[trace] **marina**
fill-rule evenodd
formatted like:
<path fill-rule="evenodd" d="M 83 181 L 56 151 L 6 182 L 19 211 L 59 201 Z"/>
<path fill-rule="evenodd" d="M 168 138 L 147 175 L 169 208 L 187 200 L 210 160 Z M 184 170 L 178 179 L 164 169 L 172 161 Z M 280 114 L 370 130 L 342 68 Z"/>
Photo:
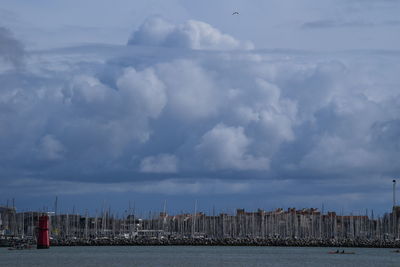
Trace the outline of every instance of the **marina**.
<path fill-rule="evenodd" d="M 400 207 L 394 205 L 392 211 L 376 218 L 373 213 L 361 215 L 339 215 L 334 212 L 324 212 L 314 208 L 297 210 L 293 208 L 268 211 L 260 210 L 250 212 L 243 209 L 237 209 L 235 214 L 222 213 L 214 215 L 198 212 L 178 214 L 168 214 L 165 210 L 156 214 L 150 212 L 148 217 L 138 217 L 131 209 L 123 216 L 119 216 L 110 209 L 105 209 L 95 216 L 89 216 L 88 211 L 84 214 L 60 214 L 56 212 L 17 212 L 16 207 L 0 207 L 0 246 L 17 247 L 24 244 L 37 244 L 37 248 L 48 248 L 52 246 L 162 246 L 170 245 L 191 246 L 285 246 L 308 247 L 357 247 L 396 248 L 400 247 L 399 227 Z"/>
<path fill-rule="evenodd" d="M 34 267 L 207 266 L 276 266 L 293 267 L 400 266 L 400 203 L 396 197 L 396 183 L 400 174 L 400 0 L 333 0 L 329 1 L 289 0 L 284 1 L 208 0 L 35 1 L 2 0 L 0 9 L 0 266 Z"/>

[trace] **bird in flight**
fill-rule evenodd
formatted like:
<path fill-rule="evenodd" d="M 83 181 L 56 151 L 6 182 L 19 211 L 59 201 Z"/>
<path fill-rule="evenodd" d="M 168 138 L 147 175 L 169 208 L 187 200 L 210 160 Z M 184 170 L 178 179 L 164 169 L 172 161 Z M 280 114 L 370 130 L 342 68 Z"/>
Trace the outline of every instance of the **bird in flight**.
<path fill-rule="evenodd" d="M 232 15 L 239 15 L 239 12 L 233 12 Z"/>

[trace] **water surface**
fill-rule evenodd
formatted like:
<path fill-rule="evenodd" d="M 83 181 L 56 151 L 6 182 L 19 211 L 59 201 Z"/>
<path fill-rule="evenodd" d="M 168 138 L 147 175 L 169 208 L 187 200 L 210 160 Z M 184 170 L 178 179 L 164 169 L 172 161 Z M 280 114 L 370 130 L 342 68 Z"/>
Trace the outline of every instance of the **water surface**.
<path fill-rule="evenodd" d="M 400 266 L 400 253 L 392 253 L 393 249 L 348 248 L 344 250 L 355 252 L 355 255 L 329 255 L 327 251 L 335 251 L 337 248 L 304 248 L 282 247 L 195 247 L 188 246 L 144 247 L 114 247 L 53 247 L 47 250 L 36 250 L 10 251 L 5 248 L 0 248 L 0 266 L 94 266 L 98 267 L 103 266 L 221 266 L 360 266 L 364 267 L 373 266 Z"/>

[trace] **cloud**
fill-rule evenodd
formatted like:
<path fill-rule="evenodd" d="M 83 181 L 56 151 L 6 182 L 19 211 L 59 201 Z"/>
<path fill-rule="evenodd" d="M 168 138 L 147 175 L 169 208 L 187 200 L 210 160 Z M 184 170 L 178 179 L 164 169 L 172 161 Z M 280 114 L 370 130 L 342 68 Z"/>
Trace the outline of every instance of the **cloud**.
<path fill-rule="evenodd" d="M 43 159 L 48 160 L 56 160 L 63 159 L 63 155 L 65 152 L 65 147 L 57 140 L 51 135 L 45 135 L 41 140 L 39 146 L 39 154 Z"/>
<path fill-rule="evenodd" d="M 313 201 L 327 194 L 331 200 L 338 196 L 365 201 L 365 195 L 356 186 L 363 183 L 363 191 L 372 192 L 381 179 L 386 179 L 399 173 L 400 99 L 399 87 L 400 55 L 397 51 L 312 52 L 275 50 L 219 49 L 172 49 L 165 46 L 172 33 L 185 28 L 181 26 L 166 27 L 161 20 L 161 25 L 143 26 L 143 34 L 155 31 L 155 37 L 133 37 L 145 44 L 145 39 L 150 38 L 154 45 L 104 46 L 94 45 L 29 53 L 24 70 L 0 71 L 0 178 L 8 188 L 12 188 L 11 178 L 30 179 L 50 184 L 49 191 L 60 185 L 68 186 L 70 195 L 80 188 L 84 192 L 137 192 L 145 194 L 164 192 L 171 194 L 222 192 L 229 194 L 241 193 L 250 195 L 254 192 L 274 194 L 268 186 L 272 183 L 281 195 L 293 195 L 293 201 Z M 26 190 L 36 188 L 32 183 L 26 183 Z M 300 188 L 300 194 L 285 188 Z M 335 183 L 349 185 L 336 188 Z M 382 185 L 378 194 L 385 192 Z M 311 184 L 307 189 L 303 184 Z"/>
<path fill-rule="evenodd" d="M 85 199 L 85 209 L 90 201 L 95 201 L 94 206 L 98 209 L 98 203 L 104 203 L 104 197 L 109 196 L 108 202 L 116 199 L 121 200 L 117 205 L 123 205 L 134 193 L 136 197 L 152 195 L 157 198 L 153 205 L 158 205 L 166 199 L 175 199 L 180 203 L 182 199 L 190 203 L 189 208 L 193 208 L 193 196 L 199 201 L 200 210 L 207 211 L 209 207 L 217 205 L 224 210 L 229 209 L 233 210 L 239 207 L 248 207 L 253 209 L 254 201 L 268 210 L 278 207 L 294 207 L 298 208 L 311 207 L 320 207 L 322 200 L 327 210 L 341 210 L 347 213 L 360 211 L 363 215 L 366 207 L 387 206 L 386 200 L 391 187 L 391 178 L 386 176 L 387 183 L 377 176 L 372 179 L 355 179 L 351 180 L 339 178 L 333 181 L 326 180 L 310 181 L 279 179 L 272 180 L 248 179 L 244 180 L 218 179 L 208 179 L 204 178 L 196 179 L 166 179 L 159 181 L 144 181 L 112 183 L 57 181 L 52 181 L 37 179 L 14 179 L 5 187 L 0 187 L 0 192 L 3 196 L 7 196 L 7 190 L 16 194 L 25 195 L 30 203 L 35 197 L 43 201 L 43 192 L 51 192 L 49 202 L 57 195 L 69 209 L 69 203 L 65 204 L 68 198 L 72 201 L 79 199 Z M 168 209 L 177 212 L 181 212 L 182 206 L 170 205 Z M 150 207 L 140 203 L 147 213 Z M 150 202 L 154 198 L 145 197 L 144 202 Z M 19 197 L 17 203 L 21 202 Z"/>
<path fill-rule="evenodd" d="M 177 164 L 178 166 L 178 162 L 177 158 L 173 155 L 165 154 L 159 154 L 161 155 L 154 156 L 150 156 L 143 159 L 140 164 L 140 171 L 146 173 L 176 173 L 178 169 Z"/>
<path fill-rule="evenodd" d="M 128 41 L 128 45 L 143 45 L 158 46 L 163 45 L 168 37 L 175 29 L 175 25 L 160 17 L 152 17 L 145 20 L 138 30 L 136 30 Z"/>
<path fill-rule="evenodd" d="M 77 74 L 61 89 L 62 97 L 62 104 L 55 109 L 61 110 L 62 116 L 67 116 L 68 120 L 58 123 L 66 131 L 57 133 L 68 139 L 69 144 L 75 146 L 74 142 L 92 137 L 92 140 L 85 141 L 77 150 L 90 151 L 88 150 L 98 151 L 106 157 L 110 155 L 114 158 L 121 156 L 129 144 L 146 142 L 149 138 L 151 131 L 148 126 L 148 121 L 158 117 L 167 103 L 167 98 L 164 85 L 157 77 L 151 68 L 139 71 L 129 67 L 120 69 L 120 73 L 115 78 L 115 87 L 113 88 L 105 84 L 97 78 L 90 75 Z M 64 112 L 63 108 L 67 108 L 71 112 Z"/>
<path fill-rule="evenodd" d="M 167 102 L 167 98 L 164 85 L 157 77 L 152 69 L 147 69 L 141 72 L 138 72 L 132 68 L 125 69 L 123 74 L 117 81 L 117 85 L 124 100 L 128 100 L 133 107 L 151 118 L 157 118 L 161 113 Z"/>
<path fill-rule="evenodd" d="M 216 170 L 222 169 L 245 170 L 267 170 L 269 167 L 269 159 L 262 157 L 257 158 L 252 155 L 247 153 L 248 148 L 252 141 L 246 136 L 242 127 L 229 127 L 222 124 L 218 124 L 201 138 L 201 142 L 196 146 L 196 150 L 204 160 L 204 164 L 209 168 Z"/>
<path fill-rule="evenodd" d="M 317 20 L 308 22 L 302 24 L 301 28 L 306 29 L 313 29 L 336 28 L 352 28 L 350 27 L 359 28 L 382 27 L 387 26 L 391 26 L 395 27 L 400 25 L 400 21 L 396 20 L 389 20 L 378 22 L 372 22 L 357 20 L 352 21 L 332 20 Z"/>
<path fill-rule="evenodd" d="M 128 42 L 128 45 L 143 45 L 160 46 L 200 50 L 224 50 L 247 49 L 253 49 L 253 45 L 249 42 L 243 42 L 239 41 L 227 34 L 222 33 L 217 29 L 202 21 L 190 20 L 181 25 L 174 25 L 171 23 L 160 17 L 151 17 L 142 24 L 137 31 L 134 32 Z"/>
<path fill-rule="evenodd" d="M 42 196 L 44 192 L 51 192 L 56 195 L 62 196 L 69 195 L 76 197 L 87 194 L 94 195 L 92 194 L 116 193 L 120 194 L 125 192 L 132 193 L 158 194 L 167 195 L 207 195 L 211 194 L 215 195 L 224 194 L 239 194 L 248 192 L 252 189 L 252 185 L 247 181 L 242 182 L 238 181 L 226 181 L 219 179 L 203 179 L 199 180 L 187 179 L 165 179 L 161 181 L 154 181 L 150 182 L 146 181 L 132 182 L 108 183 L 95 183 L 64 181 L 49 181 L 38 179 L 27 178 L 25 179 L 15 179 L 7 185 L 13 190 L 29 196 Z M 5 194 L 4 188 L 0 188 L 0 193 Z"/>
<path fill-rule="evenodd" d="M 173 112 L 176 117 L 181 117 L 184 119 L 198 119 L 210 117 L 216 114 L 220 105 L 219 101 L 220 95 L 218 91 L 212 74 L 208 72 L 205 68 L 194 61 L 190 60 L 178 60 L 173 62 L 159 64 L 156 69 L 159 76 L 163 81 L 167 88 L 166 93 L 170 102 L 168 108 Z"/>
<path fill-rule="evenodd" d="M 366 22 L 358 21 L 348 21 L 326 20 L 317 20 L 315 21 L 307 22 L 302 25 L 302 28 L 307 29 L 329 28 L 333 28 L 358 27 L 370 27 L 375 25 L 376 24 Z"/>
<path fill-rule="evenodd" d="M 7 29 L 3 27 L 0 27 L 0 67 L 1 69 L 3 63 L 4 64 L 8 63 L 10 64 L 14 67 L 21 67 L 23 63 L 23 61 L 25 54 L 24 49 L 21 43 L 13 37 L 12 33 Z"/>
<path fill-rule="evenodd" d="M 307 169 L 311 169 L 316 170 L 322 173 L 336 173 L 339 169 L 344 170 L 357 170 L 366 171 L 371 168 L 377 168 L 381 160 L 379 155 L 363 147 L 355 146 L 354 142 L 348 140 L 344 140 L 337 136 L 324 136 L 316 145 L 311 152 L 304 156 L 301 165 Z"/>

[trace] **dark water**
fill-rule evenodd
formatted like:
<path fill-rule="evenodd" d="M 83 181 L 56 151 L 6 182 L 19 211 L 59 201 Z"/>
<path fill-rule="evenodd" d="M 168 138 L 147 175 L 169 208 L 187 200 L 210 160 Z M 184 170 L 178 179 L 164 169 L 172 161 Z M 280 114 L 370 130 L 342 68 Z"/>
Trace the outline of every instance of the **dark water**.
<path fill-rule="evenodd" d="M 400 253 L 392 253 L 393 249 L 377 249 L 355 248 L 345 250 L 356 252 L 356 255 L 331 255 L 326 253 L 337 249 L 323 248 L 301 248 L 279 247 L 200 247 L 170 246 L 168 247 L 54 247 L 47 250 L 36 250 L 10 251 L 5 248 L 0 248 L 0 266 L 121 266 L 240 266 L 360 266 L 364 267 L 373 266 L 400 266 Z"/>

